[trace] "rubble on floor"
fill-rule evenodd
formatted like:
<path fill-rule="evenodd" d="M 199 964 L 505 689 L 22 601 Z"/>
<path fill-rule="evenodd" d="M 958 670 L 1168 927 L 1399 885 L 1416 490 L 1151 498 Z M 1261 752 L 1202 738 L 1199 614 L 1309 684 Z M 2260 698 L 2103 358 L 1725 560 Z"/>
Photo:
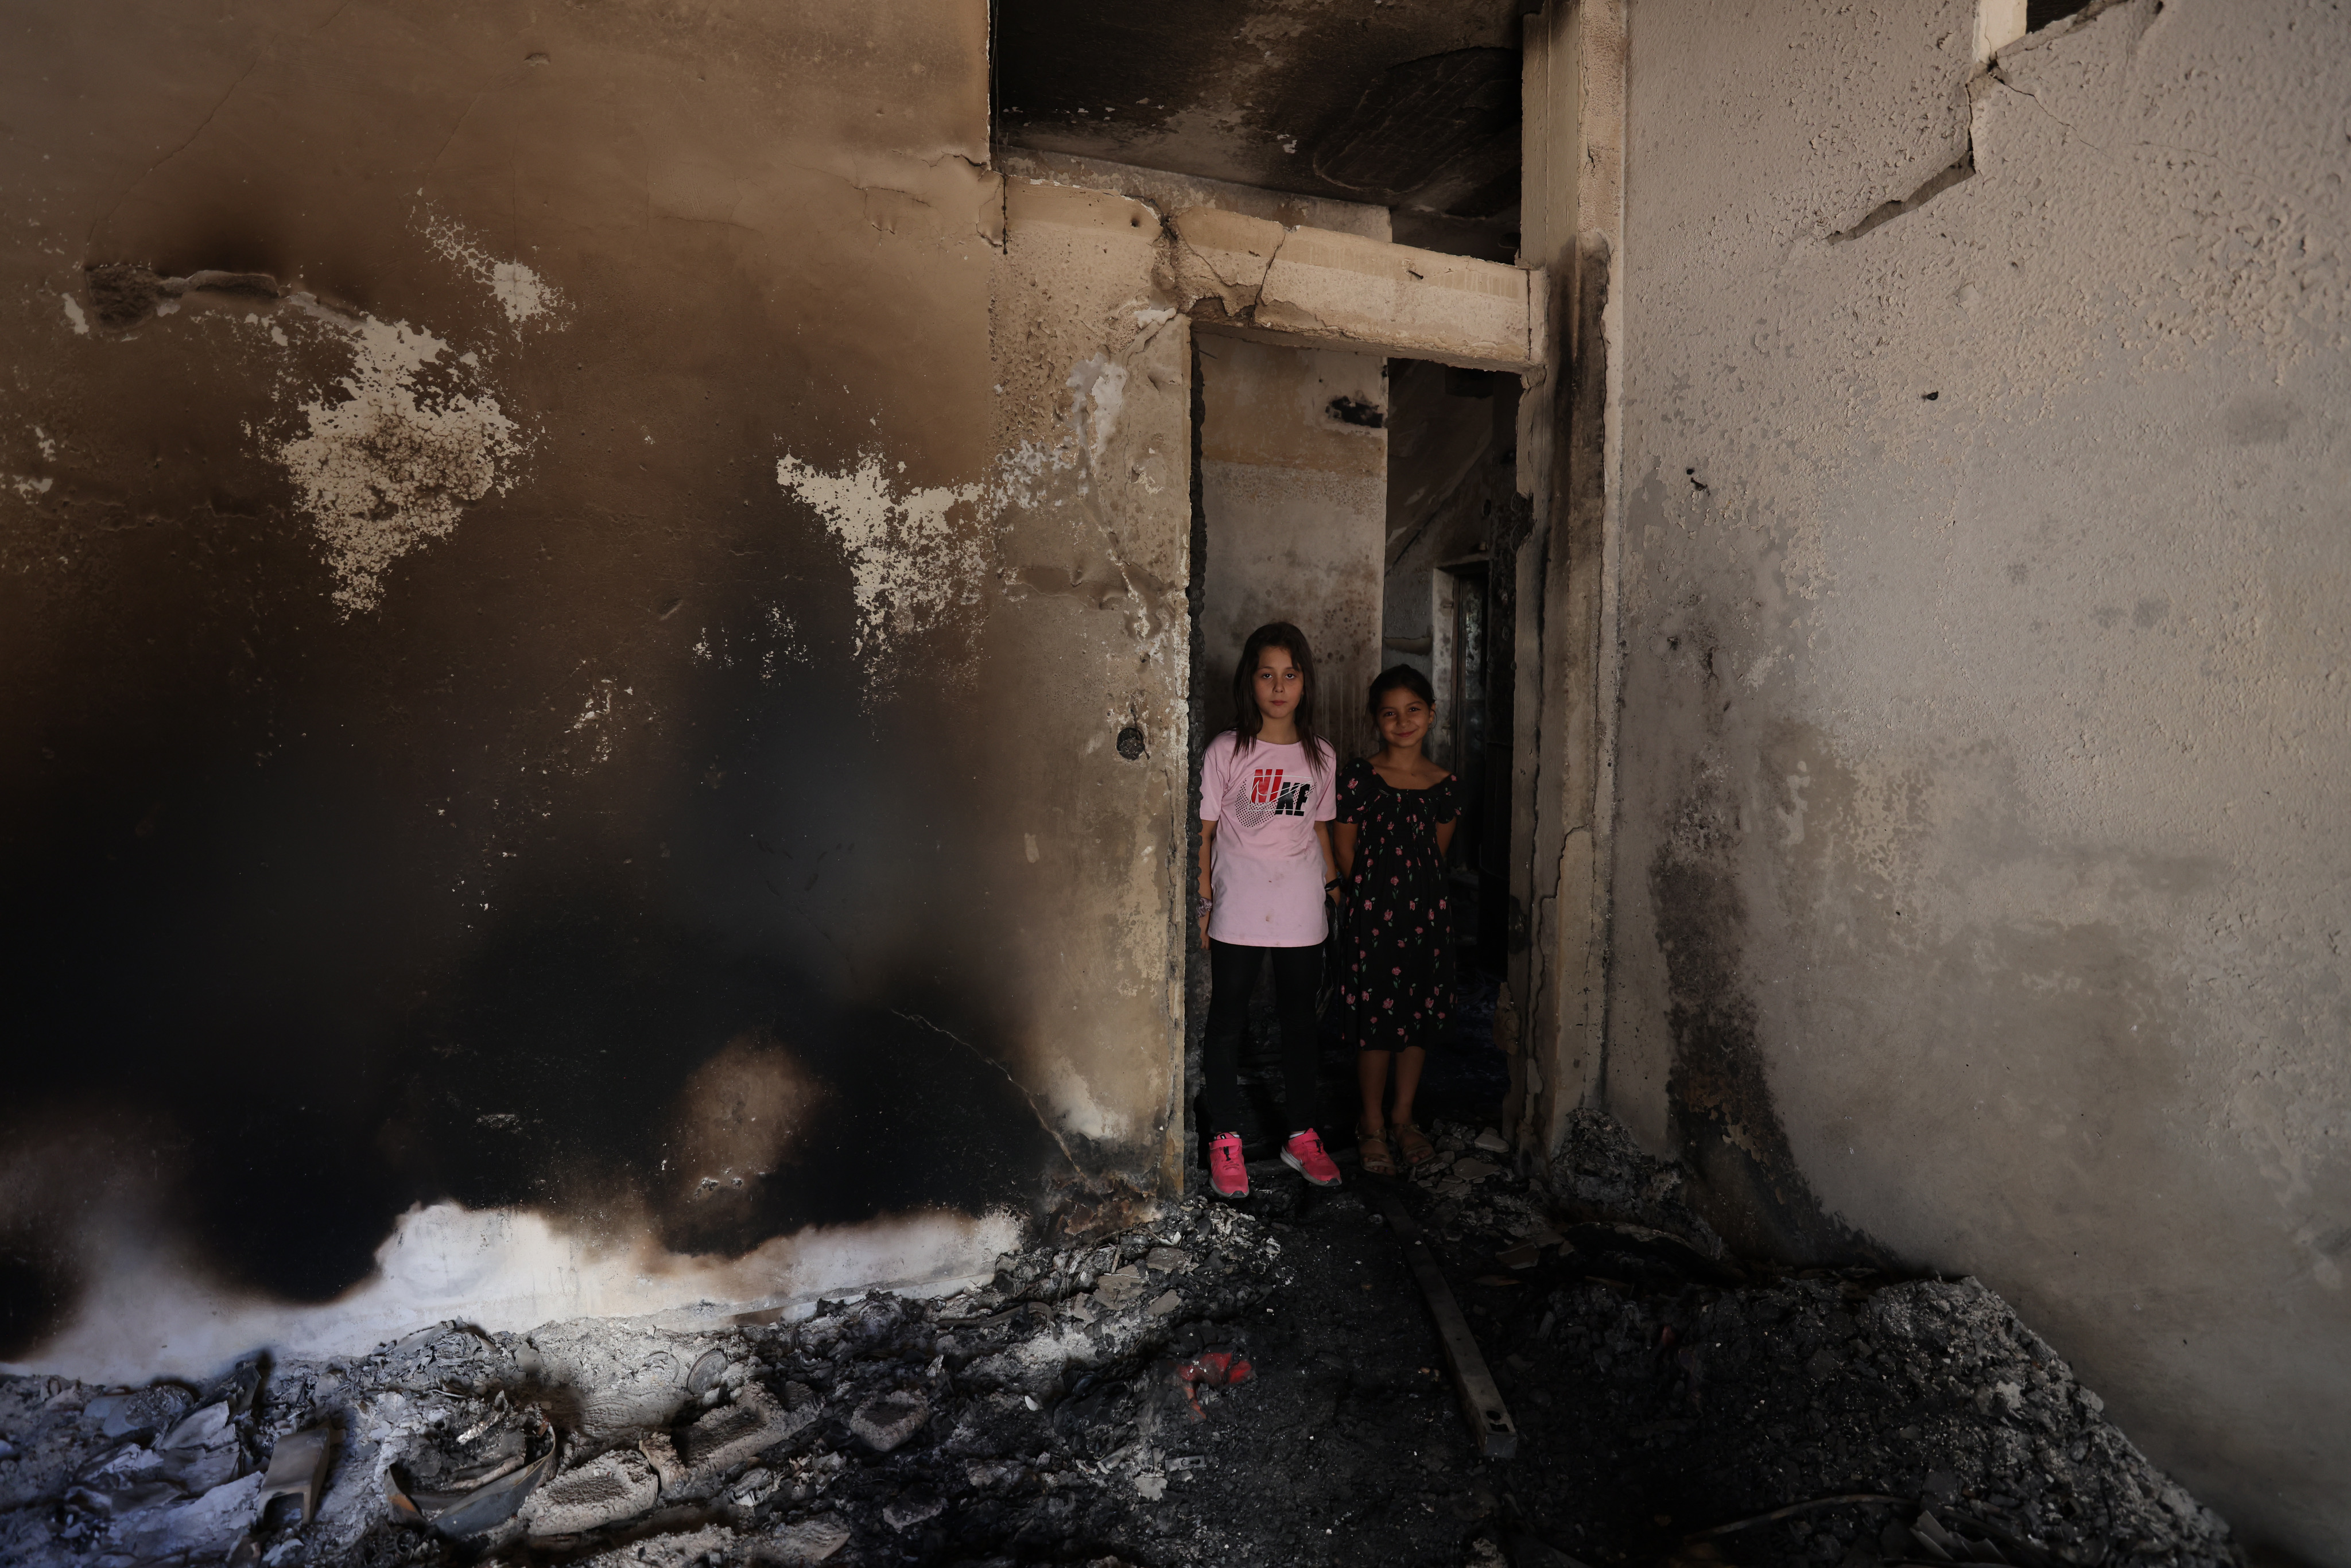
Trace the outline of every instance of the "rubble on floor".
<path fill-rule="evenodd" d="M 627 1321 L 563 1322 L 515 1336 L 439 1323 L 351 1361 L 245 1363 L 217 1386 L 108 1392 L 57 1377 L 0 1377 L 0 1561 L 17 1565 L 251 1562 L 277 1568 L 509 1561 L 590 1563 L 601 1568 L 918 1561 L 1085 1559 L 1071 1526 L 1077 1495 L 1165 1484 L 1151 1432 L 1162 1412 L 1179 1421 L 1238 1377 L 1227 1359 L 1197 1371 L 1216 1326 L 1281 1284 L 1280 1247 L 1259 1220 L 1194 1199 L 1149 1225 L 1088 1248 L 1008 1255 L 990 1286 L 933 1301 L 874 1293 L 789 1322 L 680 1333 Z M 323 1498 L 310 1489 L 317 1456 L 332 1451 Z M 1187 1380 L 1154 1365 L 1170 1356 L 1196 1370 Z M 1130 1379 L 1165 1395 L 1138 1402 Z"/>
<path fill-rule="evenodd" d="M 1518 1179 L 1471 1128 L 1443 1129 L 1437 1156 L 1410 1176 L 1457 1275 L 1466 1276 L 1482 1338 L 1526 1441 L 1515 1495 L 1612 1493 L 1647 1513 L 1654 1533 L 1622 1517 L 1613 1532 L 1570 1520 L 1551 1546 L 1573 1552 L 1605 1541 L 1609 1556 L 1632 1534 L 1679 1560 L 1864 1564 L 1904 1561 L 2033 1563 L 2231 1564 L 2227 1525 L 2161 1473 L 2103 1415 L 2103 1401 L 1996 1294 L 1975 1279 L 1894 1279 L 1865 1270 L 1787 1270 L 1735 1260 L 1679 1197 L 1679 1169 L 1644 1155 L 1618 1124 L 1579 1111 L 1548 1191 Z M 1583 1476 L 1556 1473 L 1570 1453 L 1585 1461 Z"/>
<path fill-rule="evenodd" d="M 1254 1197 L 1238 1208 L 1194 1198 L 1108 1241 L 1006 1255 L 989 1286 L 934 1301 L 872 1293 L 798 1319 L 688 1332 L 623 1321 L 572 1321 L 513 1336 L 444 1322 L 352 1360 L 242 1364 L 212 1386 L 109 1390 L 48 1377 L 0 1377 L 0 1563 L 122 1567 L 228 1562 L 286 1568 L 566 1563 L 605 1568 L 779 1568 L 788 1564 L 1499 1564 L 1989 1563 L 2191 1568 L 2235 1563 L 2225 1527 L 2140 1456 L 2057 1355 L 1980 1282 L 1778 1269 L 1732 1259 L 1680 1198 L 1678 1168 L 1645 1155 L 1614 1123 L 1581 1116 L 1547 1186 L 1530 1181 L 1490 1128 L 1437 1125 L 1437 1157 L 1391 1187 L 1428 1233 L 1520 1429 L 1515 1459 L 1481 1461 L 1462 1425 L 1419 1294 L 1361 1180 L 1318 1193 L 1274 1164 L 1253 1168 Z"/>

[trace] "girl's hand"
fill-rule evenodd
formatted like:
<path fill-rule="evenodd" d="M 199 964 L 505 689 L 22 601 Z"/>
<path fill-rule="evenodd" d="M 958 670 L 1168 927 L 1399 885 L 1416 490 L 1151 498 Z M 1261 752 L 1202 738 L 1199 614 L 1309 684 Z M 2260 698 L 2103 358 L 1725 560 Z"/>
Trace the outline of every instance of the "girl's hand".
<path fill-rule="evenodd" d="M 1209 915 L 1205 912 L 1198 916 L 1199 941 L 1201 949 L 1204 953 L 1209 951 L 1209 939 L 1208 935 Z"/>

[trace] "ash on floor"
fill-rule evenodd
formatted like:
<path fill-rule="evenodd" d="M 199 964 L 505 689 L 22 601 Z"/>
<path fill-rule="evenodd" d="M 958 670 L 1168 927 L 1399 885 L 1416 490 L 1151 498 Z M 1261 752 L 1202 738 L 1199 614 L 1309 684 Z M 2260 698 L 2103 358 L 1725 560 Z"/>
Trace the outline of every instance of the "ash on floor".
<path fill-rule="evenodd" d="M 552 1324 L 519 1337 L 440 1324 L 352 1362 L 246 1364 L 214 1387 L 103 1390 L 53 1378 L 0 1378 L 0 1561 L 24 1564 L 256 1562 L 276 1568 L 496 1563 L 737 1568 L 773 1564 L 1480 1564 L 1970 1562 L 2197 1565 L 2232 1562 L 2224 1527 L 2138 1455 L 2054 1354 L 1977 1282 L 1774 1270 L 1735 1261 L 1679 1199 L 1677 1169 L 1645 1156 L 1604 1117 L 1580 1119 L 1549 1189 L 1521 1179 L 1491 1131 L 1440 1125 L 1438 1159 L 1394 1186 L 1436 1242 L 1520 1428 L 1516 1459 L 1480 1461 L 1460 1418 L 1427 1315 L 1395 1241 L 1356 1186 L 1316 1193 L 1275 1163 L 1252 1169 L 1255 1196 L 1238 1209 L 1191 1199 L 1150 1226 L 1086 1249 L 1008 1255 L 989 1288 L 928 1302 L 874 1294 L 797 1321 L 692 1333 L 613 1321 Z M 326 1487 L 306 1524 L 301 1490 L 319 1472 Z"/>

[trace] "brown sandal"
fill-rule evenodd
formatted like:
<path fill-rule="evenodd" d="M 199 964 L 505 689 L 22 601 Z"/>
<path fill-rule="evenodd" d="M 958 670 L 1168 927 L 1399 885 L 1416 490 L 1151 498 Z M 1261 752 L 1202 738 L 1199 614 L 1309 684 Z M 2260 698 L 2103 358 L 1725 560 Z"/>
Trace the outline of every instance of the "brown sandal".
<path fill-rule="evenodd" d="M 1358 1126 L 1357 1131 L 1358 1147 L 1362 1168 L 1365 1174 L 1384 1176 L 1395 1175 L 1397 1168 L 1384 1132 Z"/>
<path fill-rule="evenodd" d="M 1408 1123 L 1395 1124 L 1395 1130 L 1407 1165 L 1417 1166 L 1426 1163 L 1437 1154 L 1434 1145 L 1416 1124 Z"/>

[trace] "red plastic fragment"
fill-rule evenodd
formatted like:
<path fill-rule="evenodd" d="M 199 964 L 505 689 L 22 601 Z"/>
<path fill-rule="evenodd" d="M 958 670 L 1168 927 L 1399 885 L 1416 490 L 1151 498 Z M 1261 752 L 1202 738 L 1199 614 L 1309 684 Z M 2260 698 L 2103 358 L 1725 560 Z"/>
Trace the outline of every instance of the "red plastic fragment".
<path fill-rule="evenodd" d="M 1206 1412 L 1198 1401 L 1198 1390 L 1203 1387 L 1220 1388 L 1249 1381 L 1253 1375 L 1253 1368 L 1249 1361 L 1236 1353 L 1217 1351 L 1206 1353 L 1177 1366 L 1174 1375 L 1183 1389 L 1194 1419 L 1205 1419 Z"/>

